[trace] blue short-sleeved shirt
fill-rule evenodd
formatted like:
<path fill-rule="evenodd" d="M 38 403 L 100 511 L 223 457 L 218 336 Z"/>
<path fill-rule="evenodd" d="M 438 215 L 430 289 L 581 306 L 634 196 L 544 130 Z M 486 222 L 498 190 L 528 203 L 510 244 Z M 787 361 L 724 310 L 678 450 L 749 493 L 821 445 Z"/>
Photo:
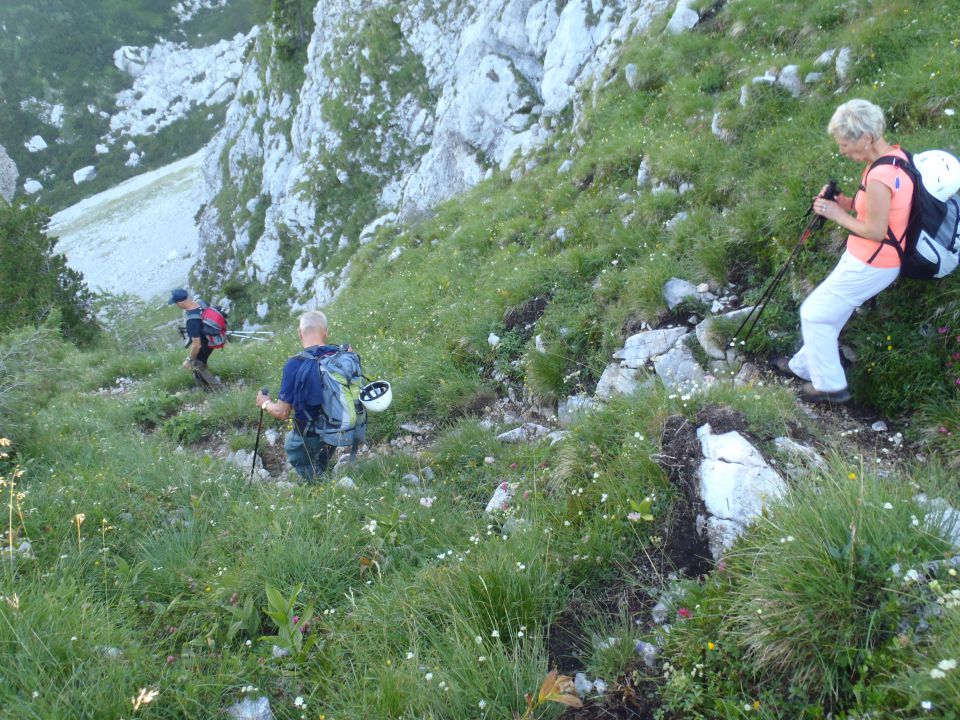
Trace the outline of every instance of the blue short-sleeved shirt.
<path fill-rule="evenodd" d="M 299 356 L 294 356 L 287 360 L 283 369 L 280 389 L 277 396 L 280 401 L 293 405 L 294 389 L 297 373 L 302 364 L 309 361 Z M 340 346 L 330 345 L 312 346 L 304 349 L 315 356 L 320 356 L 335 353 L 340 350 Z M 305 427 L 309 421 L 307 413 L 302 409 L 295 409 L 294 416 L 295 426 L 299 429 Z M 311 408 L 312 412 L 316 412 L 316 408 Z"/>
<path fill-rule="evenodd" d="M 200 338 L 201 342 L 201 348 L 207 348 L 207 338 L 203 331 L 203 324 L 201 319 L 201 315 L 205 302 L 198 298 L 196 301 L 202 306 L 184 312 L 185 322 L 188 341 L 188 346 L 194 338 Z"/>

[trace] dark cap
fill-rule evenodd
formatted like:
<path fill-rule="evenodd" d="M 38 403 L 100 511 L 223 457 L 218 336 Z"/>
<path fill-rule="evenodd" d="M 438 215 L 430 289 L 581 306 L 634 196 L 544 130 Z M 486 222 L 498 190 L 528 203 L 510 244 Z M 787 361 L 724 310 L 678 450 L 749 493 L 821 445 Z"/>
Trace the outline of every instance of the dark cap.
<path fill-rule="evenodd" d="M 172 291 L 168 304 L 174 304 L 186 300 L 189 296 L 188 291 L 182 288 L 177 288 Z"/>

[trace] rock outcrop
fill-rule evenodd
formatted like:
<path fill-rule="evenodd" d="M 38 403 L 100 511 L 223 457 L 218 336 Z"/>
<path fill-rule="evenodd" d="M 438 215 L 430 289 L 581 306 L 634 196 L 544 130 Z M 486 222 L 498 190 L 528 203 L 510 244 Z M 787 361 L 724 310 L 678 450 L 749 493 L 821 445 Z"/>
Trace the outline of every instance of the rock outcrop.
<path fill-rule="evenodd" d="M 403 217 L 418 213 L 480 182 L 492 168 L 507 169 L 513 161 L 550 139 L 553 119 L 573 102 L 576 119 L 579 86 L 590 90 L 625 38 L 645 30 L 653 18 L 673 5 L 667 0 L 504 0 L 441 4 L 387 0 L 333 0 L 318 4 L 301 87 L 283 87 L 275 80 L 280 64 L 267 33 L 261 34 L 243 69 L 223 128 L 210 147 L 205 174 L 213 193 L 200 220 L 204 256 L 214 259 L 195 273 L 214 284 L 231 276 L 264 283 L 281 271 L 280 245 L 294 237 L 304 250 L 285 273 L 297 273 L 302 290 L 291 302 L 300 306 L 315 304 L 314 282 L 319 282 L 330 249 L 359 243 L 362 230 L 384 216 Z M 122 57 L 128 68 L 135 58 Z"/>
<path fill-rule="evenodd" d="M 2 145 L 0 145 L 0 197 L 8 203 L 12 201 L 16 190 L 18 175 L 18 170 L 15 162 L 11 159 Z"/>

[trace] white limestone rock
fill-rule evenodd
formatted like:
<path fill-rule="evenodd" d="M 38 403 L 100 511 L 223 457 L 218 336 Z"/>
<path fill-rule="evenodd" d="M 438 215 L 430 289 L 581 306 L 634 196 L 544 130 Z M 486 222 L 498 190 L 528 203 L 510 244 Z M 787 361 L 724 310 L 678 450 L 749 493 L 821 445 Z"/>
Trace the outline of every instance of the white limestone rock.
<path fill-rule="evenodd" d="M 596 397 L 607 401 L 616 395 L 631 395 L 647 383 L 641 383 L 638 370 L 622 366 L 618 363 L 611 363 L 604 371 L 598 383 L 595 393 Z"/>
<path fill-rule="evenodd" d="M 649 185 L 651 178 L 651 171 L 648 158 L 644 157 L 641 161 L 637 174 L 636 180 L 638 189 L 644 189 Z"/>
<path fill-rule="evenodd" d="M 738 320 L 749 314 L 753 309 L 752 305 L 720 316 L 709 316 L 698 324 L 695 329 L 697 340 L 709 357 L 723 361 L 726 357 L 726 344 L 719 341 L 714 335 L 715 326 L 718 317 L 728 320 Z"/>
<path fill-rule="evenodd" d="M 795 98 L 799 98 L 803 89 L 803 83 L 800 77 L 798 65 L 788 65 L 782 69 L 776 83 L 783 87 Z"/>
<path fill-rule="evenodd" d="M 713 434 L 710 425 L 706 424 L 697 430 L 703 455 L 699 471 L 701 497 L 708 513 L 707 523 L 711 554 L 718 560 L 749 524 L 760 515 L 766 503 L 781 497 L 788 491 L 785 482 L 766 462 L 761 454 L 741 435 L 734 431 L 718 435 Z"/>
<path fill-rule="evenodd" d="M 505 482 L 501 482 L 495 490 L 487 504 L 485 510 L 487 514 L 498 511 L 504 511 L 508 509 L 510 501 L 512 500 L 514 493 L 509 483 Z"/>
<path fill-rule="evenodd" d="M 255 699 L 247 698 L 226 709 L 226 713 L 235 720 L 273 720 L 274 718 L 270 705 L 269 700 L 266 696 L 262 696 Z"/>
<path fill-rule="evenodd" d="M 497 440 L 506 443 L 515 443 L 528 442 L 548 434 L 551 431 L 546 427 L 537 423 L 527 422 L 521 426 L 497 435 Z"/>
<path fill-rule="evenodd" d="M 0 197 L 7 202 L 11 202 L 16 192 L 18 176 L 18 170 L 15 162 L 11 159 L 2 145 L 0 145 Z M 33 181 L 28 180 L 25 184 L 26 191 L 26 184 Z"/>
<path fill-rule="evenodd" d="M 34 153 L 47 149 L 48 146 L 44 139 L 39 135 L 34 135 L 23 145 L 29 152 Z"/>
<path fill-rule="evenodd" d="M 699 21 L 699 14 L 691 6 L 694 0 L 678 0 L 676 8 L 666 27 L 666 32 L 672 34 L 680 34 L 694 27 Z"/>
<path fill-rule="evenodd" d="M 705 378 L 703 370 L 694 357 L 692 352 L 683 341 L 678 341 L 670 351 L 654 359 L 654 369 L 664 386 L 670 389 L 687 390 L 699 389 L 704 384 Z"/>
<path fill-rule="evenodd" d="M 600 407 L 599 403 L 595 400 L 584 394 L 569 397 L 558 403 L 557 414 L 558 421 L 562 427 L 569 427 L 581 416 Z"/>
<path fill-rule="evenodd" d="M 831 48 L 821 53 L 814 61 L 814 65 L 821 67 L 824 67 L 832 64 L 837 53 L 837 48 Z"/>
<path fill-rule="evenodd" d="M 223 40 L 209 47 L 191 48 L 185 43 L 162 42 L 150 47 L 123 46 L 114 52 L 114 65 L 134 78 L 133 86 L 117 94 L 116 103 L 119 111 L 110 118 L 111 135 L 115 138 L 121 135 L 151 135 L 183 118 L 193 109 L 200 106 L 212 106 L 229 100 L 237 94 L 236 81 L 242 73 L 244 60 L 250 43 L 260 32 L 255 27 L 248 35 L 238 34 L 229 40 Z"/>
<path fill-rule="evenodd" d="M 636 89 L 638 84 L 638 69 L 635 63 L 629 63 L 624 69 L 624 73 L 625 79 L 630 89 Z"/>
<path fill-rule="evenodd" d="M 711 131 L 720 141 L 727 143 L 733 142 L 736 139 L 733 133 L 725 129 L 722 124 L 722 113 L 718 111 L 713 114 L 711 125 Z"/>
<path fill-rule="evenodd" d="M 688 281 L 678 278 L 671 278 L 664 286 L 662 293 L 670 310 L 674 309 L 685 300 L 690 299 L 699 299 L 699 295 L 694 285 Z"/>
<path fill-rule="evenodd" d="M 845 84 L 850 80 L 851 74 L 854 64 L 853 50 L 849 47 L 843 47 L 838 52 L 835 65 L 838 79 Z"/>
<path fill-rule="evenodd" d="M 96 170 L 95 166 L 86 166 L 74 172 L 72 176 L 75 184 L 78 185 L 93 179 L 96 177 Z"/>
<path fill-rule="evenodd" d="M 27 179 L 23 186 L 24 192 L 29 195 L 32 195 L 43 190 L 43 185 L 39 181 L 32 179 Z"/>
<path fill-rule="evenodd" d="M 621 360 L 621 366 L 635 369 L 642 367 L 651 359 L 667 352 L 680 340 L 689 333 L 685 327 L 674 327 L 641 332 L 629 337 L 624 343 L 624 347 L 614 353 L 613 358 Z"/>

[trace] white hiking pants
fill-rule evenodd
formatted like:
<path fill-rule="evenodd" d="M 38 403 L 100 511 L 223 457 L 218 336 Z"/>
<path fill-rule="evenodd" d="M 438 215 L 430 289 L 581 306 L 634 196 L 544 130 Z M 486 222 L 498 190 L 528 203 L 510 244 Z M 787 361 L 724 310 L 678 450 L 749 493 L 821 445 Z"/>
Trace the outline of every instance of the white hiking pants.
<path fill-rule="evenodd" d="M 867 264 L 845 251 L 835 269 L 802 303 L 800 313 L 803 346 L 789 361 L 790 369 L 797 375 L 812 382 L 815 389 L 825 392 L 841 391 L 848 386 L 840 360 L 838 341 L 840 332 L 856 308 L 893 283 L 899 274 L 899 268 L 877 268 Z"/>

